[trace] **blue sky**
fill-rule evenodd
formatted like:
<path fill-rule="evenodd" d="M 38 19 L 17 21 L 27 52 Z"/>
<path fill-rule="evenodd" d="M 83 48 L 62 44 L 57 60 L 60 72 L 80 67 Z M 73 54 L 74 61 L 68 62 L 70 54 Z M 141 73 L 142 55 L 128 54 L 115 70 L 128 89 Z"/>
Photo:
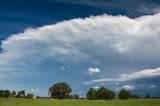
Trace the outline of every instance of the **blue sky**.
<path fill-rule="evenodd" d="M 47 96 L 48 88 L 57 82 L 65 81 L 71 85 L 74 93 L 85 96 L 87 90 L 91 87 L 97 88 L 103 86 L 111 89 L 117 92 L 121 89 L 126 89 L 142 96 L 146 94 L 149 94 L 153 96 L 160 96 L 160 63 L 160 42 L 159 44 L 160 36 L 160 0 L 129 0 L 125 1 L 119 0 L 45 0 L 0 0 L 0 40 L 1 44 L 0 51 L 0 89 L 20 90 L 23 89 L 36 95 Z"/>

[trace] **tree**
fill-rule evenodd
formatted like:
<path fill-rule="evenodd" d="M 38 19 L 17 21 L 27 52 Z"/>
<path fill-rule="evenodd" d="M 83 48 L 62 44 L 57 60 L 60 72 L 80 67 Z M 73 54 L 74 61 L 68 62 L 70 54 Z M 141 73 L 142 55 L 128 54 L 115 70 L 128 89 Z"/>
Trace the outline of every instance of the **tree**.
<path fill-rule="evenodd" d="M 0 98 L 4 97 L 3 96 L 3 90 L 0 90 Z"/>
<path fill-rule="evenodd" d="M 34 95 L 30 93 L 28 94 L 27 94 L 26 98 L 31 99 L 35 98 L 34 97 Z"/>
<path fill-rule="evenodd" d="M 89 91 L 88 90 L 86 97 L 87 95 L 87 99 L 92 100 L 98 99 L 97 98 L 97 91 L 92 88 L 90 88 Z"/>
<path fill-rule="evenodd" d="M 25 91 L 23 89 L 21 92 L 20 90 L 17 94 L 17 97 L 20 98 L 24 98 L 25 96 Z"/>
<path fill-rule="evenodd" d="M 59 82 L 61 83 L 56 83 L 56 84 L 49 88 L 49 94 L 51 98 L 61 99 L 68 98 L 69 98 L 69 94 L 70 94 L 72 90 L 69 84 L 68 84 L 64 82 Z"/>
<path fill-rule="evenodd" d="M 12 97 L 16 97 L 16 92 L 14 91 L 11 93 Z"/>
<path fill-rule="evenodd" d="M 77 94 L 73 94 L 75 95 L 69 95 L 69 99 L 79 99 L 79 95 Z"/>
<path fill-rule="evenodd" d="M 8 90 L 4 90 L 3 93 L 3 97 L 6 98 L 10 97 L 11 96 L 11 92 Z"/>
<path fill-rule="evenodd" d="M 118 97 L 121 99 L 126 99 L 131 98 L 131 93 L 128 91 L 123 89 L 119 92 Z"/>
<path fill-rule="evenodd" d="M 75 98 L 73 99 L 79 99 L 79 95 L 77 94 L 76 93 L 73 97 Z"/>
<path fill-rule="evenodd" d="M 104 87 L 102 87 L 98 89 L 97 92 L 97 98 L 99 99 L 103 99 L 104 101 L 105 97 L 106 94 L 104 93 L 106 92 L 106 88 Z"/>
<path fill-rule="evenodd" d="M 50 87 L 49 90 L 48 94 L 52 99 L 52 93 L 53 87 Z"/>
<path fill-rule="evenodd" d="M 146 96 L 145 94 L 145 98 L 151 98 L 151 97 L 148 93 Z"/>
<path fill-rule="evenodd" d="M 135 94 L 131 94 L 131 98 L 139 98 L 139 96 Z"/>
<path fill-rule="evenodd" d="M 114 99 L 116 95 L 115 92 L 109 89 L 106 89 L 105 95 L 105 99 L 108 99 L 106 100 L 110 99 Z"/>
<path fill-rule="evenodd" d="M 115 98 L 115 92 L 111 91 L 113 90 L 107 89 L 104 87 L 102 87 L 98 89 L 97 92 L 97 98 L 99 99 L 106 100 Z"/>
<path fill-rule="evenodd" d="M 104 100 L 111 99 L 115 98 L 115 94 L 116 96 L 115 92 L 111 91 L 113 90 L 107 89 L 104 87 L 102 87 L 96 90 L 92 88 L 88 91 L 86 97 L 87 95 L 87 99 L 93 100 L 100 99 Z"/>
<path fill-rule="evenodd" d="M 69 95 L 69 99 L 74 99 L 74 95 Z"/>

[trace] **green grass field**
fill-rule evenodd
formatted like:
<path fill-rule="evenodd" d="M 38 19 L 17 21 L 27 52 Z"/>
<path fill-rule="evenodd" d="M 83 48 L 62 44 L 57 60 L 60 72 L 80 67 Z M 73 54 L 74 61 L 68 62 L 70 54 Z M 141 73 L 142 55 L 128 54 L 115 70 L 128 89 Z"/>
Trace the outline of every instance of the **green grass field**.
<path fill-rule="evenodd" d="M 160 106 L 160 99 L 142 99 L 132 100 L 134 99 L 130 100 L 103 100 L 105 101 L 101 100 L 51 100 L 47 99 L 45 100 L 39 99 L 35 100 L 27 99 L 0 99 L 0 106 Z"/>

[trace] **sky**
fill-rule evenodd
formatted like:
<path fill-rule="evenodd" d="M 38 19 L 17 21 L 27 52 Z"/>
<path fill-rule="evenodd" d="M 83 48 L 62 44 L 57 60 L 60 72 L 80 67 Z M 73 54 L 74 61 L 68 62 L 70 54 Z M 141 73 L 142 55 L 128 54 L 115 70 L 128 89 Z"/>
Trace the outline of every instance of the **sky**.
<path fill-rule="evenodd" d="M 24 90 L 29 93 L 32 93 L 38 96 L 48 96 L 48 89 L 54 84 L 58 82 L 67 82 L 72 88 L 72 94 L 78 94 L 82 97 L 85 97 L 87 90 L 90 88 L 98 89 L 100 87 L 104 86 L 118 93 L 121 89 L 125 89 L 141 96 L 148 94 L 156 97 L 160 96 L 160 41 L 160 0 L 80 0 L 5 0 L 0 0 L 0 89 L 19 90 Z"/>

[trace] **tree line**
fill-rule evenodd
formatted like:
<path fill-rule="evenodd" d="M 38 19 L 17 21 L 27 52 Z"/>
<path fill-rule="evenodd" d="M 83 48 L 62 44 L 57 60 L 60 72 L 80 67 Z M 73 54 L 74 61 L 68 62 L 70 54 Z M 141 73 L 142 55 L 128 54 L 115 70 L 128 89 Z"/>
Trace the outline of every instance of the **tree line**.
<path fill-rule="evenodd" d="M 64 82 L 59 82 L 61 83 L 57 83 L 50 87 L 49 90 L 49 94 L 50 98 L 59 99 L 71 99 L 75 98 L 78 99 L 79 97 L 80 96 L 76 94 L 75 97 L 72 95 L 70 95 L 72 91 L 72 90 L 69 84 L 68 84 Z M 99 89 L 95 89 L 91 88 L 89 89 L 86 95 L 87 99 L 92 100 L 107 100 L 116 98 L 116 93 L 113 91 L 109 89 L 104 87 L 100 87 Z M 140 98 L 139 96 L 128 91 L 124 89 L 123 89 L 117 94 L 119 95 L 117 95 L 119 99 Z M 148 95 L 146 95 L 145 98 L 152 98 Z"/>
<path fill-rule="evenodd" d="M 109 89 L 105 87 L 100 87 L 99 89 L 95 89 L 91 88 L 87 91 L 86 98 L 90 100 L 105 100 L 114 99 L 118 97 L 119 99 L 140 98 L 139 96 L 128 91 L 124 89 L 121 90 L 118 94 L 117 96 L 116 93 L 110 89 Z M 48 92 L 49 98 L 59 99 L 79 99 L 79 95 L 77 94 L 71 94 L 72 90 L 71 86 L 68 84 L 64 82 L 60 82 L 55 84 L 49 88 L 49 92 Z M 16 94 L 16 91 L 12 91 L 12 92 L 8 90 L 0 90 L 0 98 L 8 98 L 12 97 L 13 98 L 26 98 L 33 99 L 35 96 L 33 94 L 29 93 L 26 95 L 25 90 L 18 91 Z M 151 96 L 150 95 L 146 95 L 145 98 L 151 98 Z M 36 98 L 48 98 L 48 97 L 39 97 L 39 96 Z"/>
<path fill-rule="evenodd" d="M 0 90 L 0 98 L 26 98 L 33 99 L 34 97 L 34 95 L 30 93 L 29 92 L 26 96 L 25 90 L 18 91 L 16 94 L 16 91 L 12 91 L 12 92 L 8 90 Z"/>
<path fill-rule="evenodd" d="M 107 100 L 116 98 L 116 93 L 113 91 L 104 87 L 102 87 L 96 90 L 92 88 L 91 87 L 87 93 L 87 98 L 90 100 L 99 100 L 99 99 L 103 100 Z M 126 90 L 122 89 L 118 94 L 118 98 L 121 99 L 137 98 L 139 98 L 139 96 L 135 94 L 133 94 L 130 92 Z"/>

